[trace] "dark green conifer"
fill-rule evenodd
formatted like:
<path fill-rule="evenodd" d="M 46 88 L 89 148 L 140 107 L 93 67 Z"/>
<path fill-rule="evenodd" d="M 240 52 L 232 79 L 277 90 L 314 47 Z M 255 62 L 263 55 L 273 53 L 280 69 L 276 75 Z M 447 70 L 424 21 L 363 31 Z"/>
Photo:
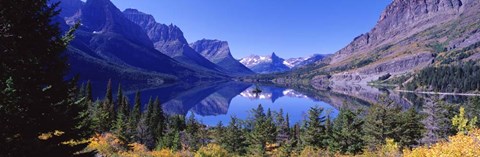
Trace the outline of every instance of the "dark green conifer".
<path fill-rule="evenodd" d="M 339 152 L 343 154 L 348 154 L 355 155 L 361 152 L 364 146 L 362 131 L 363 120 L 359 119 L 357 116 L 357 114 L 346 108 L 342 108 L 336 119 L 334 120 L 334 124 L 332 130 L 332 139 L 329 146 L 331 151 L 335 152 Z"/>
<path fill-rule="evenodd" d="M 320 107 L 316 106 L 315 107 L 311 107 L 309 111 L 308 112 L 308 118 L 305 122 L 304 127 L 305 131 L 302 135 L 302 140 L 306 146 L 311 146 L 319 148 L 326 148 L 326 145 L 323 145 L 323 141 L 325 137 L 325 127 L 323 123 L 325 122 L 325 116 L 322 116 L 323 111 L 324 109 Z"/>

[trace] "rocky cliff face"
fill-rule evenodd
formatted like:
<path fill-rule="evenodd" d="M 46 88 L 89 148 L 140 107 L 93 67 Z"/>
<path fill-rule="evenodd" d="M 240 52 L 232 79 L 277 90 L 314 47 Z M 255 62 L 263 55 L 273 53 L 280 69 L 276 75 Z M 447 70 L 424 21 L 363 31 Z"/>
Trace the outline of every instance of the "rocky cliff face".
<path fill-rule="evenodd" d="M 143 29 L 139 26 L 127 19 L 119 9 L 108 0 L 89 0 L 84 3 L 79 0 L 61 0 L 64 4 L 60 5 L 61 9 L 68 11 L 59 15 L 63 20 L 65 27 L 69 27 L 64 23 L 73 24 L 80 20 L 81 26 L 76 32 L 76 38 L 71 44 L 68 50 L 69 59 L 72 74 L 80 74 L 82 80 L 89 80 L 101 82 L 105 82 L 109 79 L 125 81 L 148 82 L 163 82 L 162 78 L 172 80 L 180 78 L 185 79 L 197 79 L 200 77 L 210 77 L 214 74 L 201 74 L 191 69 L 154 49 L 154 46 Z"/>
<path fill-rule="evenodd" d="M 332 77 L 330 82 L 339 83 L 358 83 L 365 84 L 369 81 L 376 80 L 381 76 L 389 73 L 396 76 L 414 72 L 425 67 L 434 64 L 443 64 L 443 58 L 453 58 L 460 53 L 467 56 L 471 56 L 470 59 L 478 59 L 475 55 L 479 52 L 476 45 L 480 40 L 480 1 L 472 0 L 394 0 L 381 15 L 375 27 L 369 32 L 356 37 L 351 43 L 324 61 L 328 60 L 329 65 L 315 69 L 318 71 L 326 71 L 332 73 Z"/>
<path fill-rule="evenodd" d="M 394 0 L 381 15 L 377 25 L 369 32 L 361 35 L 355 38 L 354 41 L 336 53 L 332 59 L 332 63 L 336 63 L 346 59 L 353 53 L 368 51 L 372 51 L 377 46 L 390 42 L 394 42 L 407 37 L 431 27 L 453 19 L 458 17 L 458 16 L 464 9 L 465 3 L 469 3 L 473 0 Z"/>
<path fill-rule="evenodd" d="M 183 35 L 183 32 L 177 26 L 173 25 L 168 25 L 157 23 L 152 15 L 146 14 L 139 11 L 135 9 L 126 9 L 123 13 L 128 19 L 141 27 L 147 34 L 149 39 L 153 42 L 156 49 L 180 62 L 190 65 L 194 68 L 198 68 L 202 67 L 202 71 L 203 70 L 222 72 L 226 70 L 220 67 L 206 59 L 190 47 L 189 44 Z"/>
<path fill-rule="evenodd" d="M 242 64 L 232 56 L 228 45 L 228 42 L 224 41 L 214 40 L 203 39 L 190 44 L 190 45 L 193 49 L 199 53 L 204 57 L 210 61 L 220 66 L 227 70 L 230 74 L 247 75 L 254 74 L 254 72 L 249 69 Z"/>
<path fill-rule="evenodd" d="M 125 18 L 120 10 L 112 3 L 108 0 L 88 0 L 82 8 L 80 15 L 79 13 L 83 28 L 95 34 L 104 34 L 113 33 L 120 34 L 131 42 L 143 47 L 148 48 L 153 48 L 153 43 L 149 39 L 145 32 L 139 26 Z"/>

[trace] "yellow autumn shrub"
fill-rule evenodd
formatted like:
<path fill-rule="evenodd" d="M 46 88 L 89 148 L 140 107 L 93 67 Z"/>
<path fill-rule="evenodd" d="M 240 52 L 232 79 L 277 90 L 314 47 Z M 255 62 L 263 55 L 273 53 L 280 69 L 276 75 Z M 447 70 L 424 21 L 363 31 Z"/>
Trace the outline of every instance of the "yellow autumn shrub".
<path fill-rule="evenodd" d="M 87 147 L 87 151 L 88 150 L 92 151 L 95 150 L 100 154 L 104 156 L 113 156 L 117 154 L 119 152 L 124 150 L 123 146 L 125 143 L 121 140 L 112 134 L 108 133 L 106 133 L 102 135 L 101 134 L 97 134 L 93 137 L 90 139 L 90 143 Z"/>
<path fill-rule="evenodd" d="M 404 157 L 429 157 L 433 156 L 452 157 L 476 157 L 480 155 L 480 129 L 473 129 L 467 134 L 460 133 L 456 135 L 449 138 L 449 142 L 440 142 L 433 145 L 429 148 L 425 146 L 413 149 L 414 150 L 404 150 Z"/>
<path fill-rule="evenodd" d="M 315 148 L 316 147 L 309 146 L 307 146 L 300 152 L 299 157 L 321 157 L 328 156 L 331 154 L 328 151 Z"/>
<path fill-rule="evenodd" d="M 199 149 L 195 154 L 195 157 L 224 157 L 231 156 L 227 151 L 218 145 L 216 144 L 209 144 L 206 146 L 204 146 Z"/>
<path fill-rule="evenodd" d="M 401 152 L 399 151 L 399 147 L 397 143 L 392 139 L 388 138 L 384 141 L 386 141 L 385 145 L 381 146 L 378 147 L 376 151 L 370 151 L 367 149 L 363 151 L 365 152 L 361 155 L 358 156 L 367 157 L 396 157 L 401 156 Z"/>

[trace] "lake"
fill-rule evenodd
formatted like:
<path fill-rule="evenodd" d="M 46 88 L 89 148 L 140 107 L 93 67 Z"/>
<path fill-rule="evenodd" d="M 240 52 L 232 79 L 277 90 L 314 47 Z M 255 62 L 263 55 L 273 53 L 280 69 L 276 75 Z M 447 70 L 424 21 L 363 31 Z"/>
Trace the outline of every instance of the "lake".
<path fill-rule="evenodd" d="M 246 119 L 250 116 L 250 111 L 261 104 L 265 110 L 270 109 L 277 112 L 282 108 L 285 115 L 289 113 L 290 123 L 292 125 L 303 120 L 311 107 L 318 106 L 324 108 L 332 118 L 336 117 L 340 107 L 346 107 L 350 109 L 365 109 L 373 103 L 393 103 L 399 105 L 404 108 L 408 108 L 414 106 L 420 106 L 426 97 L 412 93 L 401 93 L 388 89 L 380 89 L 368 86 L 352 85 L 335 85 L 326 90 L 309 87 L 295 86 L 291 87 L 268 84 L 256 84 L 240 82 L 200 82 L 195 84 L 187 83 L 181 83 L 168 85 L 157 87 L 150 87 L 146 85 L 136 86 L 127 86 L 124 93 L 129 97 L 131 106 L 133 102 L 136 90 L 131 89 L 140 89 L 141 94 L 142 104 L 147 104 L 150 98 L 158 97 L 163 107 L 164 111 L 168 114 L 179 114 L 189 116 L 194 113 L 196 119 L 209 126 L 213 126 L 222 121 L 224 125 L 229 123 L 231 115 L 241 119 Z M 103 97 L 103 92 L 105 89 L 98 88 L 94 94 L 98 97 Z M 453 97 L 448 99 L 453 101 L 466 100 L 463 97 Z M 253 93 L 256 86 L 263 91 L 260 93 Z"/>

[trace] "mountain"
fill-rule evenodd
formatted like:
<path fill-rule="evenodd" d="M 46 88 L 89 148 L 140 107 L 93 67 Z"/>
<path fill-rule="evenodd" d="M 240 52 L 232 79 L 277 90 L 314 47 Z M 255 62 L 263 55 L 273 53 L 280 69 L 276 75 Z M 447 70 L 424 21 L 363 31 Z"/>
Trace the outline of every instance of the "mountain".
<path fill-rule="evenodd" d="M 223 115 L 227 114 L 232 99 L 239 95 L 239 93 L 243 92 L 244 91 L 249 87 L 252 85 L 244 83 L 238 82 L 228 82 L 226 83 L 222 83 L 218 84 L 218 86 L 223 87 L 217 91 L 208 96 L 208 97 L 201 101 L 190 110 L 193 111 L 193 112 L 202 116 L 210 116 Z"/>
<path fill-rule="evenodd" d="M 80 21 L 81 25 L 77 30 L 75 35 L 76 37 L 71 43 L 67 52 L 71 66 L 71 75 L 80 74 L 82 80 L 90 80 L 98 82 L 106 82 L 109 78 L 115 81 L 141 83 L 152 83 L 156 84 L 178 80 L 195 80 L 209 78 L 213 79 L 218 78 L 216 74 L 191 69 L 186 65 L 179 62 L 161 53 L 157 50 L 145 31 L 141 27 L 127 19 L 119 9 L 108 0 L 89 0 L 84 3 L 79 0 L 61 0 L 61 9 L 66 11 L 59 15 L 65 21 L 61 26 L 66 27 Z"/>
<path fill-rule="evenodd" d="M 139 11 L 135 9 L 126 9 L 123 13 L 129 20 L 138 25 L 147 33 L 148 37 L 154 44 L 155 49 L 163 53 L 180 62 L 184 63 L 188 65 L 192 68 L 200 68 L 204 70 L 220 72 L 225 72 L 226 70 L 209 61 L 189 46 L 189 44 L 185 38 L 182 31 L 177 26 L 173 25 L 168 25 L 157 23 L 153 16 Z"/>
<path fill-rule="evenodd" d="M 316 54 L 306 57 L 290 58 L 285 60 L 284 63 L 287 66 L 291 69 L 299 68 L 304 66 L 312 64 L 321 60 L 325 58 L 326 55 L 319 54 Z"/>
<path fill-rule="evenodd" d="M 284 59 L 279 57 L 273 52 L 272 54 L 268 56 L 264 56 L 252 55 L 248 57 L 240 59 L 240 63 L 241 63 L 253 71 L 257 73 L 263 74 L 280 72 L 284 72 L 289 70 L 290 68 L 284 64 Z"/>
<path fill-rule="evenodd" d="M 299 64 L 307 60 L 309 58 L 307 57 L 300 57 L 296 58 L 291 58 L 287 59 L 282 63 L 285 65 L 290 68 L 290 69 L 295 67 Z"/>
<path fill-rule="evenodd" d="M 402 76 L 408 76 L 424 68 L 431 66 L 441 66 L 461 63 L 470 60 L 477 61 L 480 57 L 479 50 L 480 42 L 480 1 L 476 0 L 394 0 L 386 8 L 381 15 L 377 23 L 372 30 L 357 37 L 349 44 L 331 56 L 317 63 L 314 68 L 295 73 L 295 75 L 304 78 L 313 78 L 313 82 L 326 82 L 321 80 L 327 78 L 329 82 L 338 83 L 346 83 L 365 84 L 370 81 L 378 80 L 380 76 L 391 75 L 391 78 L 398 78 Z M 328 72 L 330 77 L 323 77 Z"/>
<path fill-rule="evenodd" d="M 228 42 L 224 41 L 214 40 L 203 39 L 190 44 L 192 48 L 210 61 L 227 70 L 227 72 L 231 74 L 244 75 L 250 75 L 255 73 L 249 69 L 246 67 L 233 57 L 230 51 L 229 47 Z"/>

